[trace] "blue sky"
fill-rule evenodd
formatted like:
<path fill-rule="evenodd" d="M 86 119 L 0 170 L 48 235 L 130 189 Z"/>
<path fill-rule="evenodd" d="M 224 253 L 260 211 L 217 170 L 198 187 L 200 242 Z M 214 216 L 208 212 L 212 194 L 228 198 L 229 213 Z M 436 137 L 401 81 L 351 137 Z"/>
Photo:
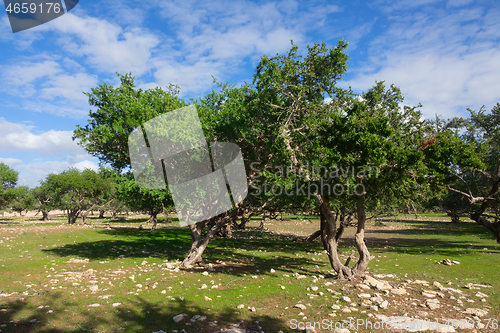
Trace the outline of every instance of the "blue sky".
<path fill-rule="evenodd" d="M 22 32 L 12 34 L 6 12 L 0 14 L 0 161 L 20 172 L 19 183 L 33 187 L 49 173 L 63 171 L 69 167 L 96 168 L 98 163 L 70 138 L 77 125 L 85 125 L 90 107 L 84 94 L 103 82 L 114 85 L 118 83 L 116 73 L 133 73 L 140 88 L 165 87 L 170 83 L 179 84 L 182 98 L 199 98 L 213 89 L 212 75 L 224 82 L 251 82 L 255 67 L 263 54 L 272 55 L 288 51 L 292 39 L 302 50 L 317 41 L 333 47 L 341 37 L 348 41 L 349 65 L 346 78 L 339 84 L 359 92 L 368 90 L 378 79 L 393 83 L 402 89 L 408 105 L 422 103 L 424 116 L 433 117 L 437 114 L 447 117 L 467 115 L 466 108 L 478 109 L 484 104 L 488 110 L 500 100 L 500 4 L 494 0 L 412 0 L 336 1 L 168 1 L 164 0 L 134 1 L 120 1 L 80 0 L 79 4 L 70 12 L 50 22 Z"/>

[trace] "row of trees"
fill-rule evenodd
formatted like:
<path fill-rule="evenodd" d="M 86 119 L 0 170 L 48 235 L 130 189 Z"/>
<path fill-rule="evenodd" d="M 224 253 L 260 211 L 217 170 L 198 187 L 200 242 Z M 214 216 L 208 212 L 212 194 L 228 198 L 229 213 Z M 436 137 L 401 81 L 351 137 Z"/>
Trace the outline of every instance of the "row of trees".
<path fill-rule="evenodd" d="M 8 209 L 21 213 L 28 210 L 34 210 L 42 214 L 41 219 L 46 222 L 49 218 L 49 212 L 55 210 L 62 210 L 66 212 L 69 224 L 74 224 L 80 217 L 83 224 L 91 211 L 99 211 L 99 217 L 103 217 L 105 212 L 110 211 L 115 216 L 118 212 L 129 211 L 147 212 L 151 217 L 151 221 L 156 225 L 158 214 L 172 209 L 171 200 L 166 192 L 145 190 L 138 187 L 135 183 L 131 174 L 119 174 L 113 170 L 101 168 L 98 172 L 90 169 L 81 170 L 71 168 L 58 174 L 50 174 L 44 179 L 40 181 L 40 186 L 30 189 L 26 186 L 16 186 L 18 173 L 0 162 L 0 176 L 3 186 L 0 195 L 0 210 Z"/>
<path fill-rule="evenodd" d="M 219 84 L 219 89 L 192 103 L 196 105 L 207 141 L 234 142 L 242 149 L 251 195 L 232 210 L 212 219 L 191 225 L 192 247 L 183 263 L 187 267 L 201 261 L 203 252 L 211 238 L 231 225 L 235 228 L 243 228 L 250 217 L 257 214 L 272 216 L 279 212 L 308 211 L 320 215 L 319 235 L 334 270 L 342 277 L 351 279 L 362 274 L 372 257 L 364 241 L 364 230 L 367 219 L 405 207 L 439 204 L 453 215 L 465 215 L 492 231 L 500 243 L 499 200 L 500 172 L 499 140 L 500 136 L 500 104 L 488 113 L 483 109 L 477 112 L 470 111 L 470 118 L 424 120 L 419 106 L 405 106 L 401 91 L 395 86 L 378 82 L 366 92 L 359 94 L 337 86 L 347 69 L 346 41 L 340 41 L 335 47 L 327 48 L 324 44 L 311 46 L 303 58 L 294 44 L 287 54 L 271 57 L 263 56 L 251 83 L 238 87 L 228 84 Z M 168 190 L 140 190 L 130 177 L 117 177 L 130 169 L 131 164 L 128 149 L 128 137 L 133 130 L 153 117 L 188 105 L 178 95 L 178 89 L 174 86 L 144 90 L 136 88 L 131 74 L 119 75 L 121 82 L 119 87 L 102 84 L 88 92 L 89 103 L 97 109 L 90 112 L 88 124 L 75 130 L 73 138 L 103 164 L 111 167 L 120 193 L 127 193 L 128 204 L 134 207 L 147 207 L 153 219 L 164 208 L 173 206 Z M 349 224 L 357 225 L 355 239 L 359 255 L 356 264 L 350 265 L 354 257 L 341 264 L 337 251 L 343 231 Z"/>

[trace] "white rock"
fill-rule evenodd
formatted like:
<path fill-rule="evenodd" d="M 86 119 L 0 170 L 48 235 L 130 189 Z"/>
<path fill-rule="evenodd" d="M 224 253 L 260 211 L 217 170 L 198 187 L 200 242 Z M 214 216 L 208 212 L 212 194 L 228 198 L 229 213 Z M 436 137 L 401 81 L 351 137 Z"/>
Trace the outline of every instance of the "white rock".
<path fill-rule="evenodd" d="M 340 310 L 340 306 L 336 304 L 333 304 L 331 307 L 331 309 L 336 310 Z"/>
<path fill-rule="evenodd" d="M 348 303 L 351 303 L 352 302 L 350 297 L 346 296 L 342 296 L 342 300 Z"/>
<path fill-rule="evenodd" d="M 206 284 L 203 284 L 200 289 L 207 289 L 208 288 Z"/>
<path fill-rule="evenodd" d="M 382 309 L 387 309 L 389 304 L 387 300 L 384 300 L 383 302 L 379 304 L 379 307 Z"/>
<path fill-rule="evenodd" d="M 298 308 L 302 310 L 306 310 L 306 306 L 302 304 L 300 304 L 300 303 L 293 306 L 296 308 Z"/>
<path fill-rule="evenodd" d="M 343 328 L 335 328 L 334 333 L 349 333 L 351 332 L 347 329 Z"/>
<path fill-rule="evenodd" d="M 121 305 L 123 303 L 113 303 L 112 305 L 113 307 L 117 307 Z"/>
<path fill-rule="evenodd" d="M 236 307 L 239 309 L 243 309 L 245 307 L 244 304 L 240 304 Z"/>
<path fill-rule="evenodd" d="M 484 297 L 488 297 L 489 296 L 481 292 L 478 292 L 474 295 L 477 297 L 484 298 Z"/>
<path fill-rule="evenodd" d="M 205 271 L 201 274 L 205 276 L 209 275 L 208 271 Z"/>
<path fill-rule="evenodd" d="M 391 293 L 398 295 L 406 295 L 407 293 L 406 289 L 402 288 L 398 288 L 400 289 L 391 289 Z"/>
<path fill-rule="evenodd" d="M 466 314 L 479 317 L 482 317 L 488 314 L 488 311 L 486 311 L 481 309 L 475 308 L 468 308 L 462 313 Z"/>
<path fill-rule="evenodd" d="M 371 298 L 371 295 L 369 294 L 363 293 L 365 294 L 359 294 L 358 297 L 363 298 Z"/>
<path fill-rule="evenodd" d="M 92 304 L 88 305 L 88 307 L 98 307 L 101 305 L 97 303 Z"/>
<path fill-rule="evenodd" d="M 187 314 L 180 314 L 178 315 L 177 315 L 173 317 L 173 321 L 176 322 L 176 323 L 181 321 L 184 320 L 185 317 L 187 317 Z"/>
<path fill-rule="evenodd" d="M 270 273 L 275 273 L 276 271 L 274 269 L 270 269 Z"/>

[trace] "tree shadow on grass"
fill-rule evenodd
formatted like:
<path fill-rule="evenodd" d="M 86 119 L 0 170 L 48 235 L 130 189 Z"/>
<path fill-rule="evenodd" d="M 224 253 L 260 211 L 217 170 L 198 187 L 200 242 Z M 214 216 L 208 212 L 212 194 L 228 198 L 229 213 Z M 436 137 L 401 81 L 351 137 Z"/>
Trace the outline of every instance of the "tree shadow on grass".
<path fill-rule="evenodd" d="M 0 312 L 1 333 L 29 333 L 33 332 L 42 333 L 72 333 L 90 331 L 93 326 L 92 322 L 94 319 L 87 313 L 79 313 L 77 319 L 78 323 L 76 324 L 74 329 L 68 327 L 64 328 L 60 328 L 60 321 L 64 322 L 68 315 L 60 305 L 61 301 L 59 293 L 53 293 L 43 297 L 42 306 L 36 304 L 36 296 L 0 300 L 0 308 L 3 308 Z M 52 324 L 59 320 L 57 327 Z"/>
<path fill-rule="evenodd" d="M 256 274 L 258 268 L 260 275 L 283 264 L 287 269 L 307 274 L 318 274 L 319 270 L 310 270 L 311 266 L 322 264 L 315 261 L 311 258 L 297 257 L 296 253 L 304 254 L 310 251 L 323 251 L 321 245 L 315 243 L 295 242 L 292 237 L 260 232 L 244 231 L 236 231 L 233 238 L 216 238 L 211 241 L 203 256 L 204 260 L 208 263 L 214 263 L 227 262 L 227 268 L 222 267 L 228 274 L 239 275 L 249 273 Z M 110 260 L 122 258 L 149 258 L 154 257 L 170 261 L 183 260 L 190 248 L 190 230 L 173 227 L 163 227 L 152 233 L 148 230 L 142 230 L 135 228 L 116 228 L 99 230 L 95 231 L 108 236 L 112 239 L 107 240 L 91 241 L 68 244 L 49 249 L 42 249 L 42 251 L 62 257 L 74 257 L 87 258 L 93 261 L 102 260 Z M 232 270 L 227 269 L 233 264 Z"/>
<path fill-rule="evenodd" d="M 154 303 L 139 297 L 130 300 L 126 304 L 113 307 L 109 304 L 102 304 L 97 308 L 70 308 L 71 315 L 61 302 L 60 295 L 53 294 L 48 298 L 42 300 L 43 306 L 37 306 L 35 298 L 10 299 L 1 301 L 0 321 L 2 324 L 1 333 L 64 333 L 102 331 L 113 332 L 117 331 L 132 332 L 154 332 L 162 330 L 168 332 L 176 329 L 179 333 L 183 329 L 187 332 L 207 333 L 235 327 L 246 329 L 246 332 L 259 332 L 263 330 L 267 332 L 276 332 L 287 329 L 285 321 L 262 313 L 250 313 L 247 309 L 241 310 L 224 306 L 222 310 L 213 310 L 200 306 L 189 300 L 162 301 Z M 183 313 L 182 320 L 175 322 L 173 317 Z"/>
<path fill-rule="evenodd" d="M 152 332 L 160 330 L 168 332 L 175 330 L 179 332 L 183 329 L 187 332 L 209 333 L 226 329 L 235 328 L 246 329 L 246 332 L 259 332 L 263 330 L 267 332 L 276 332 L 287 329 L 285 321 L 262 313 L 257 313 L 245 314 L 250 312 L 247 308 L 240 310 L 226 306 L 216 311 L 205 307 L 200 306 L 189 300 L 176 300 L 167 304 L 154 304 L 138 297 L 138 302 L 133 308 L 127 307 L 120 307 L 116 313 L 116 317 L 123 325 L 127 332 Z M 183 319 L 178 322 L 174 322 L 173 317 L 184 314 Z"/>

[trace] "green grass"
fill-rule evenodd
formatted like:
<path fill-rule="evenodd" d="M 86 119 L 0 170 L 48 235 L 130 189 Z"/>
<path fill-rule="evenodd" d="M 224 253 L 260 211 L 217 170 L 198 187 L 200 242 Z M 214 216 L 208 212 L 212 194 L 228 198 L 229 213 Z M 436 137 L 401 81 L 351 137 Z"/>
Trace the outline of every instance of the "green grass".
<path fill-rule="evenodd" d="M 182 330 L 189 332 L 213 332 L 243 321 L 241 326 L 256 330 L 260 327 L 266 332 L 291 331 L 290 319 L 302 320 L 301 310 L 292 307 L 299 302 L 308 307 L 303 311 L 306 321 L 320 321 L 326 318 L 336 322 L 350 317 L 367 318 L 368 313 L 335 313 L 330 307 L 344 295 L 350 295 L 358 302 L 354 288 L 330 279 L 333 272 L 320 243 L 295 242 L 296 235 L 307 235 L 318 229 L 318 220 L 307 216 L 286 216 L 284 221 L 267 221 L 266 226 L 272 232 L 261 232 L 255 229 L 260 223 L 260 217 L 251 220 L 246 231 L 236 231 L 232 239 L 213 239 L 204 255 L 207 266 L 198 269 L 173 271 L 165 268 L 165 263 L 183 259 L 190 246 L 189 229 L 176 227 L 175 223 L 160 224 L 156 233 L 150 233 L 143 216 L 126 220 L 91 218 L 92 226 L 67 226 L 63 216 L 46 224 L 18 218 L 0 222 L 0 294 L 18 293 L 9 297 L 0 297 L 0 319 L 2 332 L 145 332 Z M 375 258 L 369 265 L 368 274 L 390 273 L 398 276 L 390 283 L 397 285 L 407 280 L 422 279 L 430 282 L 437 281 L 465 291 L 474 302 L 466 307 L 481 307 L 485 305 L 462 286 L 468 283 L 490 284 L 492 288 L 481 290 L 489 295 L 486 305 L 491 307 L 488 317 L 499 318 L 500 300 L 500 285 L 497 278 L 500 268 L 499 248 L 488 231 L 473 223 L 449 223 L 427 217 L 417 220 L 413 217 L 400 216 L 368 224 L 365 241 Z M 407 313 L 410 300 L 390 297 L 391 307 L 378 312 L 388 315 Z M 346 258 L 354 247 L 352 236 L 356 230 L 350 227 L 341 243 L 342 258 Z M 191 323 L 188 318 L 176 324 L 171 318 L 181 313 L 207 316 L 207 321 Z M 67 272 L 84 272 L 90 269 L 95 270 L 93 277 L 79 279 L 69 278 Z M 447 266 L 436 263 L 447 258 L 460 261 L 460 265 Z M 462 314 L 443 311 L 439 314 L 451 320 Z M 90 260 L 85 264 L 67 263 L 72 258 Z M 317 293 L 307 289 L 311 286 L 319 287 Z M 98 290 L 93 292 L 88 288 L 97 284 Z M 88 307 L 97 302 L 101 307 Z M 294 274 L 305 275 L 299 280 Z M 112 303 L 122 303 L 113 308 Z M 214 266 L 210 272 L 208 263 Z"/>

